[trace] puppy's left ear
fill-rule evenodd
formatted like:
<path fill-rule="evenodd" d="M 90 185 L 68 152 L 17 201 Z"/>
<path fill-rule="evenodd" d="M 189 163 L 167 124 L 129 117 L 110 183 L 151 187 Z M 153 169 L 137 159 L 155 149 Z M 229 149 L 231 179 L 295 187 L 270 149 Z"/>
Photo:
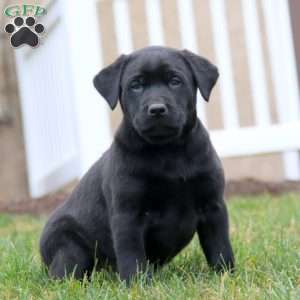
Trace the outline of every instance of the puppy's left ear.
<path fill-rule="evenodd" d="M 94 85 L 97 90 L 104 98 L 110 106 L 112 110 L 116 107 L 120 94 L 120 89 L 121 91 L 120 85 L 122 74 L 127 57 L 126 55 L 121 55 L 116 61 L 107 67 L 102 70 L 95 76 L 93 81 Z"/>
<path fill-rule="evenodd" d="M 188 64 L 192 71 L 193 76 L 203 98 L 208 102 L 212 90 L 219 76 L 217 67 L 204 58 L 193 53 L 187 50 L 183 50 L 182 53 L 184 58 Z"/>

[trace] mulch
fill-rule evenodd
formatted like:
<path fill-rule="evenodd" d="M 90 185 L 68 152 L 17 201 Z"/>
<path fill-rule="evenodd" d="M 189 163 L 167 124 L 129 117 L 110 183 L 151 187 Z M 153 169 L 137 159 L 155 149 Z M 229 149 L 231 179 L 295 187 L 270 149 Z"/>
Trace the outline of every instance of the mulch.
<path fill-rule="evenodd" d="M 240 196 L 257 195 L 267 193 L 271 195 L 278 195 L 290 192 L 300 193 L 300 181 L 269 182 L 266 182 L 253 179 L 243 179 L 245 180 L 233 181 L 229 181 L 226 186 L 226 198 L 230 198 L 233 196 Z M 28 198 L 17 202 L 5 204 L 0 204 L 0 213 L 24 214 L 39 215 L 48 214 L 52 211 L 66 199 L 70 193 L 70 188 L 44 196 L 40 198 L 34 199 Z"/>

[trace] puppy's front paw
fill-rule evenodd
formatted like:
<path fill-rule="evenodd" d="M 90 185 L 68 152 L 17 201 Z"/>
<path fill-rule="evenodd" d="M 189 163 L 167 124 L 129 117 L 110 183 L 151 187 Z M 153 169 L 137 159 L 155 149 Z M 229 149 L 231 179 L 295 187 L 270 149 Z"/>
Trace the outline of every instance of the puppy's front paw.
<path fill-rule="evenodd" d="M 151 284 L 153 277 L 153 270 L 151 270 L 147 269 L 147 270 L 142 271 L 129 275 L 128 273 L 125 277 L 123 273 L 123 276 L 120 275 L 120 280 L 124 282 L 125 282 L 126 286 L 129 287 L 133 285 L 135 283 L 139 282 L 139 284 L 141 283 L 147 285 Z"/>
<path fill-rule="evenodd" d="M 235 264 L 234 261 L 234 257 L 232 256 L 225 258 L 222 257 L 224 256 L 221 256 L 217 263 L 211 267 L 218 273 L 222 273 L 226 272 L 233 273 L 234 271 Z"/>

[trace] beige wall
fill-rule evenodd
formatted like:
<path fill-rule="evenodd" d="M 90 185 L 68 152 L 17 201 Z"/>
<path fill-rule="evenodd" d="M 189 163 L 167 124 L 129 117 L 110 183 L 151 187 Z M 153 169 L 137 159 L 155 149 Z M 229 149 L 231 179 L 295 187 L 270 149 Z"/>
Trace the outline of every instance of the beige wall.
<path fill-rule="evenodd" d="M 227 21 L 229 29 L 229 41 L 231 49 L 233 68 L 233 73 L 236 89 L 236 94 L 238 105 L 239 121 L 242 127 L 247 126 L 251 126 L 255 124 L 249 75 L 249 70 L 244 33 L 243 20 L 240 0 L 226 0 L 227 7 Z M 228 179 L 235 179 L 247 177 L 253 177 L 266 180 L 282 180 L 284 175 L 281 154 L 270 154 L 261 156 L 223 159 L 226 174 Z M 197 42 L 202 55 L 214 62 L 216 61 L 213 41 L 212 37 L 211 18 L 209 10 L 209 0 L 194 0 L 194 7 L 197 30 Z M 116 45 L 115 26 L 112 5 L 112 1 L 108 0 L 99 0 L 98 7 L 105 66 L 110 63 L 118 56 Z M 129 0 L 129 9 L 134 48 L 137 49 L 148 45 L 148 36 L 146 22 L 145 6 L 143 0 Z M 178 23 L 178 12 L 175 0 L 161 0 L 162 20 L 166 44 L 168 46 L 181 48 L 181 44 Z M 265 26 L 262 13 L 261 0 L 253 0 L 257 2 L 260 29 L 261 33 L 261 41 L 265 63 L 267 85 L 269 98 L 271 99 L 269 105 L 271 113 L 271 118 L 273 123 L 277 123 L 277 115 L 271 78 L 270 65 L 267 50 L 265 31 Z M 218 84 L 213 92 L 210 103 L 206 105 L 206 110 L 208 122 L 208 127 L 210 130 L 223 128 L 222 110 L 219 87 Z M 111 113 L 111 125 L 114 131 L 119 124 L 121 117 L 121 112 L 119 106 L 115 111 Z"/>

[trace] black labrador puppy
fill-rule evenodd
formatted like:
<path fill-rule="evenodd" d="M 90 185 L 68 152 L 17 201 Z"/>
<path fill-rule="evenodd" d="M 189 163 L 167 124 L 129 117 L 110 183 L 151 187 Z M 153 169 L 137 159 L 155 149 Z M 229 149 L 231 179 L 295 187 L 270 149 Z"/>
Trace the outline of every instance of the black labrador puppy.
<path fill-rule="evenodd" d="M 191 241 L 196 231 L 209 265 L 216 270 L 233 269 L 234 259 L 229 237 L 228 218 L 224 198 L 224 175 L 220 161 L 211 143 L 207 132 L 197 117 L 196 109 L 197 87 L 207 102 L 218 77 L 217 68 L 205 59 L 186 50 L 181 51 L 162 47 L 149 47 L 127 55 L 122 55 L 112 64 L 100 72 L 94 79 L 94 86 L 107 101 L 112 109 L 116 106 L 119 99 L 124 116 L 111 147 L 90 169 L 66 202 L 53 213 L 45 227 L 40 242 L 41 255 L 44 262 L 49 268 L 50 275 L 55 278 L 61 278 L 71 273 L 78 279 L 91 272 L 94 266 L 103 267 L 108 264 L 116 268 L 122 280 L 129 282 L 136 272 L 145 270 L 148 263 L 159 266 L 169 261 Z"/>

